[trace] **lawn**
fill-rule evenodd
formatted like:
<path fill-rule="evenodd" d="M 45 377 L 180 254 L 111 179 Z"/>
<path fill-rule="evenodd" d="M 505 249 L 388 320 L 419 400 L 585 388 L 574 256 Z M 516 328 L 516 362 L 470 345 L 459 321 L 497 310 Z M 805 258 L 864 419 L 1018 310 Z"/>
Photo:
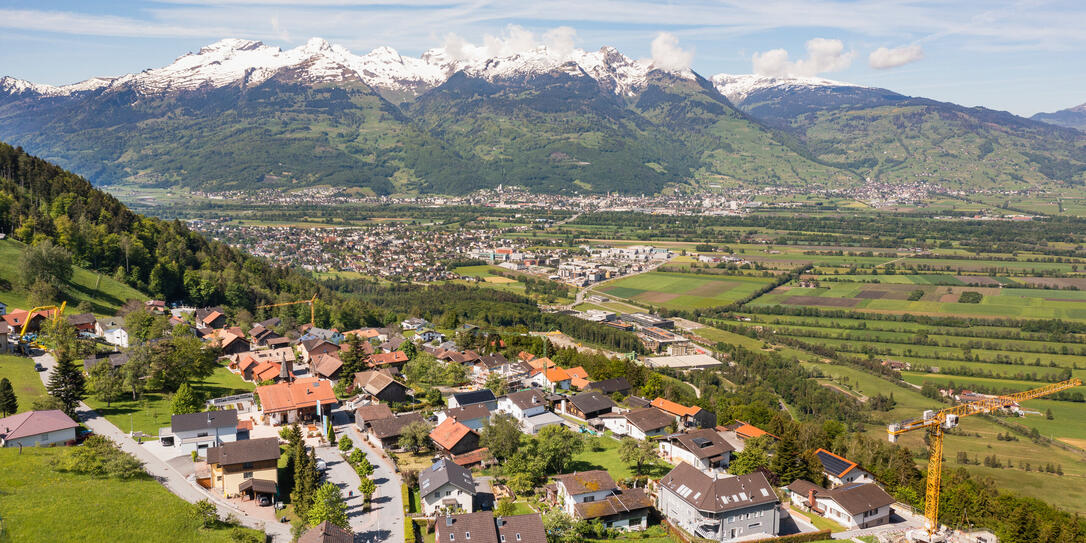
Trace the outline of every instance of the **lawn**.
<path fill-rule="evenodd" d="M 653 271 L 614 281 L 598 290 L 608 295 L 658 307 L 674 309 L 691 309 L 726 305 L 749 296 L 770 282 L 772 278 Z"/>
<path fill-rule="evenodd" d="M 105 275 L 101 275 L 96 272 L 73 266 L 73 274 L 66 290 L 69 312 L 80 302 L 85 301 L 90 302 L 93 313 L 103 316 L 112 316 L 129 299 L 145 300 L 147 297 L 138 291 Z M 15 286 L 19 281 L 18 265 L 24 245 L 14 240 L 0 240 L 0 279 L 8 289 L 0 291 L 0 301 L 8 306 L 9 311 L 16 308 L 31 309 L 31 305 L 26 296 L 26 291 Z"/>
<path fill-rule="evenodd" d="M 132 401 L 130 395 L 122 397 L 120 401 L 114 401 L 110 406 L 91 395 L 84 401 L 100 414 L 122 430 L 139 431 L 151 436 L 157 436 L 160 429 L 170 425 L 172 412 L 168 393 L 144 393 L 142 400 Z M 224 367 L 218 367 L 212 376 L 204 380 L 191 383 L 194 389 L 206 399 L 254 391 L 254 385 L 245 381 Z"/>
<path fill-rule="evenodd" d="M 31 409 L 32 404 L 36 398 L 46 395 L 46 391 L 39 374 L 33 369 L 34 362 L 29 358 L 7 355 L 0 355 L 0 376 L 8 379 L 12 385 L 18 401 L 18 411 L 23 412 Z"/>
<path fill-rule="evenodd" d="M 668 534 L 665 528 L 661 525 L 652 525 L 642 532 L 622 532 L 616 537 L 612 539 L 595 539 L 587 538 L 583 541 L 587 543 L 603 543 L 627 541 L 634 541 L 644 543 L 680 543 L 681 540 Z"/>
<path fill-rule="evenodd" d="M 150 478 L 126 481 L 55 472 L 49 462 L 65 451 L 61 448 L 28 448 L 21 450 L 6 448 L 0 450 L 0 486 L 3 490 L 3 527 L 0 542 L 61 541 L 114 542 L 119 543 L 167 540 L 175 542 L 231 542 L 231 529 L 204 530 L 189 515 L 189 505 Z"/>
<path fill-rule="evenodd" d="M 620 442 L 610 437 L 597 437 L 585 436 L 585 449 L 574 457 L 570 467 L 571 471 L 583 471 L 597 469 L 607 470 L 617 482 L 635 475 L 630 465 L 629 465 L 619 459 L 618 450 Z M 663 476 L 674 466 L 661 460 L 656 465 L 646 469 L 646 474 L 655 479 Z"/>

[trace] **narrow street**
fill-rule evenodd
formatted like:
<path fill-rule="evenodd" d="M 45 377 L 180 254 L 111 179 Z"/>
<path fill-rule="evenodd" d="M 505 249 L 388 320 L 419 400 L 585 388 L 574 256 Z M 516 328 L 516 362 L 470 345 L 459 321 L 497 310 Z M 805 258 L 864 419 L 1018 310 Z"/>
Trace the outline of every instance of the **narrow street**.
<path fill-rule="evenodd" d="M 239 509 L 190 482 L 179 472 L 132 440 L 128 435 L 84 403 L 81 403 L 78 414 L 81 421 L 96 434 L 108 437 L 122 450 L 133 455 L 143 464 L 147 472 L 172 493 L 190 503 L 194 503 L 203 499 L 209 499 L 216 505 L 221 519 L 233 514 L 243 526 L 262 531 L 270 535 L 274 543 L 286 543 L 291 541 L 290 525 L 280 523 L 268 523 L 260 519 L 254 519 Z M 47 383 L 56 363 L 52 355 L 45 353 L 32 358 L 47 369 L 39 374 L 43 383 Z"/>
<path fill-rule="evenodd" d="M 363 515 L 360 511 L 350 517 L 351 525 L 356 535 L 356 541 L 366 543 L 382 541 L 397 543 L 402 542 L 404 537 L 404 509 L 401 488 L 401 479 L 390 459 L 382 455 L 382 451 L 376 448 L 366 440 L 353 424 L 348 421 L 346 413 L 338 410 L 333 412 L 333 418 L 338 436 L 349 435 L 356 447 L 361 448 L 366 451 L 370 462 L 374 467 L 373 479 L 378 487 L 371 501 L 371 510 Z M 355 473 L 354 484 L 357 485 L 358 479 Z"/>

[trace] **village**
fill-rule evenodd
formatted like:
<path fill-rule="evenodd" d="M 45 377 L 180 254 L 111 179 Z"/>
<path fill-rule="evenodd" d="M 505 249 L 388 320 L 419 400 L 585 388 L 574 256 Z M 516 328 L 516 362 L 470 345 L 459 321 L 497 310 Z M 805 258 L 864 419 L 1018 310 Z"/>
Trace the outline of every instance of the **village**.
<path fill-rule="evenodd" d="M 546 356 L 507 349 L 505 341 L 469 324 L 443 331 L 421 318 L 409 318 L 389 326 L 341 331 L 304 324 L 290 329 L 275 317 L 240 328 L 224 308 L 168 308 L 162 301 L 148 301 L 139 312 L 168 320 L 176 335 L 189 328 L 217 357 L 217 365 L 253 391 L 203 399 L 198 409 L 173 415 L 155 434 L 122 430 L 84 405 L 77 422 L 60 411 L 30 411 L 0 420 L 2 446 L 45 446 L 77 443 L 92 433 L 110 436 L 181 496 L 207 500 L 278 541 L 290 541 L 281 510 L 291 481 L 282 480 L 284 453 L 297 445 L 313 451 L 320 477 L 343 491 L 354 536 L 327 522 L 309 530 L 297 541 L 412 540 L 415 529 L 438 541 L 471 540 L 546 542 L 543 518 L 556 512 L 612 538 L 648 530 L 675 533 L 682 540 L 749 541 L 790 534 L 813 534 L 810 540 L 899 533 L 920 526 L 922 517 L 890 496 L 863 466 L 823 449 L 811 452 L 821 464 L 822 486 L 806 480 L 783 480 L 764 468 L 734 473 L 731 467 L 749 446 L 760 452 L 779 437 L 741 420 L 720 421 L 708 410 L 644 394 L 623 377 L 596 380 L 582 367 L 563 367 Z M 704 349 L 667 331 L 676 323 L 650 314 L 591 315 L 606 323 L 629 323 L 660 356 L 643 358 L 637 364 L 693 372 L 721 364 Z M 88 375 L 124 371 L 135 345 L 122 320 L 72 315 L 67 323 L 104 347 L 81 365 Z M 510 451 L 497 451 L 503 432 L 517 443 L 579 443 L 556 457 L 559 463 L 531 476 L 510 475 Z M 45 327 L 57 312 L 12 310 L 4 313 L 0 333 L 15 336 Z M 36 351 L 43 381 L 56 366 L 51 354 Z M 455 376 L 439 387 L 421 371 Z"/>

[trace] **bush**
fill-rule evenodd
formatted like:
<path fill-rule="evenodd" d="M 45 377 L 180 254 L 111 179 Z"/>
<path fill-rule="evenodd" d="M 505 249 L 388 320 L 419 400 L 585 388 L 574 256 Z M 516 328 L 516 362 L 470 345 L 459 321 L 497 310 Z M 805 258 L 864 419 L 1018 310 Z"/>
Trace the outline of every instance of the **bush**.
<path fill-rule="evenodd" d="M 349 436 L 343 436 L 339 441 L 338 447 L 341 452 L 347 452 L 354 448 L 353 442 Z"/>
<path fill-rule="evenodd" d="M 219 522 L 218 512 L 215 505 L 205 498 L 191 505 L 190 516 L 199 522 L 203 528 L 213 528 L 217 526 Z"/>
<path fill-rule="evenodd" d="M 980 303 L 983 297 L 979 292 L 971 291 L 966 291 L 961 294 L 959 298 L 958 303 L 974 303 L 972 304 Z"/>
<path fill-rule="evenodd" d="M 146 476 L 143 464 L 131 455 L 117 448 L 109 438 L 99 435 L 93 435 L 85 440 L 83 444 L 67 450 L 65 455 L 53 460 L 53 468 L 59 471 L 84 474 L 99 477 L 113 477 L 121 479 L 129 479 Z"/>

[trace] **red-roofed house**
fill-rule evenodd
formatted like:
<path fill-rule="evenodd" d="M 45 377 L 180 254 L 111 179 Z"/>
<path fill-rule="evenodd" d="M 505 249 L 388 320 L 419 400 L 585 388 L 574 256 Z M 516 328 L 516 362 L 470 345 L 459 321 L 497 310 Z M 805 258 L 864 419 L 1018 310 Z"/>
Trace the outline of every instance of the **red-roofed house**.
<path fill-rule="evenodd" d="M 479 448 L 479 435 L 467 426 L 450 417 L 446 419 L 431 432 L 430 436 L 438 449 L 450 456 L 461 455 Z"/>
<path fill-rule="evenodd" d="M 535 383 L 539 386 L 551 392 L 558 390 L 570 390 L 572 377 L 565 369 L 559 367 L 548 358 L 540 358 L 528 362 L 534 368 L 529 375 L 529 382 Z"/>
<path fill-rule="evenodd" d="M 79 425 L 60 410 L 50 410 L 46 411 L 29 411 L 0 419 L 0 447 L 33 446 L 46 446 L 58 444 L 74 443 L 76 439 L 76 429 Z"/>
<path fill-rule="evenodd" d="M 257 387 L 255 391 L 260 401 L 262 413 L 267 423 L 275 425 L 317 419 L 318 404 L 321 411 L 330 415 L 332 409 L 338 402 L 330 382 L 312 377 L 293 381 Z"/>
<path fill-rule="evenodd" d="M 387 353 L 380 353 L 369 356 L 368 365 L 374 368 L 386 368 L 393 367 L 400 369 L 408 360 L 407 355 L 402 351 L 395 351 Z"/>
<path fill-rule="evenodd" d="M 716 426 L 716 418 L 715 414 L 696 406 L 688 407 L 678 403 L 662 398 L 657 398 L 651 402 L 651 406 L 656 408 L 675 417 L 677 422 L 682 425 L 689 426 L 697 426 L 700 428 L 712 428 Z"/>

